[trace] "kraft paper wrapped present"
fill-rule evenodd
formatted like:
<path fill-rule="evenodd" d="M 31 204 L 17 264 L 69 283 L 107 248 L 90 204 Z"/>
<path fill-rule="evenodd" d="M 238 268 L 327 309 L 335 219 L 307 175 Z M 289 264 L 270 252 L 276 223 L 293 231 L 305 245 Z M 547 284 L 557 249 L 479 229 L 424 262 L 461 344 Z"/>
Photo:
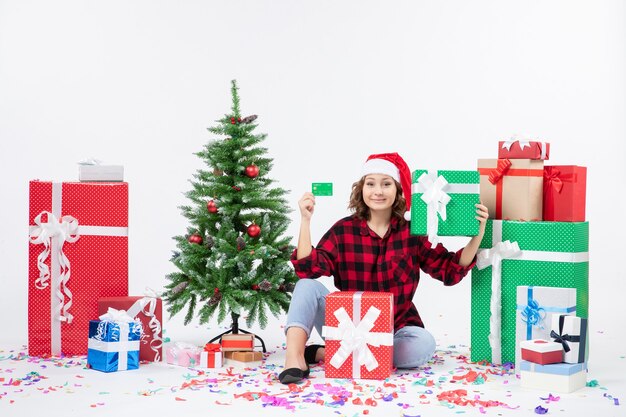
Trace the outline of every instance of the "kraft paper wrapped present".
<path fill-rule="evenodd" d="M 520 159 L 543 160 L 548 160 L 550 151 L 550 143 L 538 141 L 526 140 L 519 140 L 515 137 L 507 141 L 500 141 L 498 147 L 498 159 Z"/>
<path fill-rule="evenodd" d="M 553 221 L 574 222 L 585 221 L 586 197 L 586 180 L 587 168 L 582 166 L 564 165 L 556 166 L 544 166 L 543 220 L 548 221 Z"/>
<path fill-rule="evenodd" d="M 479 176 L 477 171 L 435 171 L 417 170 L 413 172 L 412 188 L 410 232 L 414 235 L 427 235 L 430 242 L 434 245 L 439 241 L 438 236 L 474 236 L 478 234 L 479 228 L 479 223 L 476 219 L 476 209 L 475 204 L 479 203 Z"/>
<path fill-rule="evenodd" d="M 223 353 L 219 344 L 211 343 L 207 343 L 204 347 L 200 354 L 200 367 L 209 368 L 218 368 L 223 366 Z"/>
<path fill-rule="evenodd" d="M 582 388 L 586 387 L 587 369 L 586 363 L 574 364 L 561 363 L 557 364 L 541 365 L 526 361 L 522 361 L 520 365 L 521 373 L 521 387 L 542 390 L 551 392 L 570 393 Z"/>
<path fill-rule="evenodd" d="M 250 351 L 254 350 L 254 334 L 241 333 L 243 334 L 226 334 L 221 337 L 221 343 L 222 351 L 226 352 L 231 351 Z"/>
<path fill-rule="evenodd" d="M 165 351 L 166 363 L 186 367 L 194 367 L 200 365 L 200 356 L 202 351 L 201 347 L 185 342 L 175 342 L 173 343 L 168 343 L 165 347 Z"/>
<path fill-rule="evenodd" d="M 224 352 L 225 365 L 229 366 L 246 367 L 256 367 L 261 365 L 263 357 L 262 353 L 258 351 L 248 351 L 240 352 L 234 351 Z"/>
<path fill-rule="evenodd" d="M 97 302 L 101 297 L 128 296 L 128 183 L 93 183 L 30 181 L 29 218 L 30 229 L 28 295 L 28 355 L 87 355 L 89 321 L 98 316 Z"/>
<path fill-rule="evenodd" d="M 563 362 L 563 349 L 562 344 L 542 339 L 533 339 L 531 340 L 525 340 L 520 343 L 521 355 L 521 360 L 516 362 L 520 364 L 522 360 L 543 365 Z"/>
<path fill-rule="evenodd" d="M 543 182 L 543 174 L 544 164 L 542 160 L 520 159 L 478 159 L 478 170 L 480 174 L 480 199 L 488 209 L 490 218 L 504 220 L 514 220 L 537 221 L 542 220 Z"/>
<path fill-rule="evenodd" d="M 577 292 L 575 288 L 562 288 L 535 286 L 518 286 L 516 293 L 517 310 L 516 319 L 516 364 L 522 359 L 519 347 L 524 340 L 539 339 L 550 340 L 550 334 L 552 327 L 552 318 L 563 314 L 572 315 L 576 315 L 576 296 Z"/>
<path fill-rule="evenodd" d="M 325 339 L 325 377 L 330 378 L 384 379 L 390 376 L 393 368 L 393 337 L 394 333 L 393 294 L 380 292 L 341 291 L 332 293 L 326 296 L 326 306 L 325 325 L 322 332 Z"/>
<path fill-rule="evenodd" d="M 515 361 L 516 340 L 517 286 L 546 286 L 576 289 L 576 314 L 586 319 L 588 312 L 589 289 L 588 280 L 589 269 L 588 254 L 588 222 L 528 222 L 493 220 L 489 219 L 477 258 L 477 266 L 472 270 L 471 303 L 471 361 L 487 361 L 500 364 Z"/>
<path fill-rule="evenodd" d="M 140 321 L 135 320 L 124 311 L 110 308 L 106 314 L 100 316 L 100 320 L 90 320 L 89 325 L 89 331 L 87 361 L 88 365 L 91 369 L 107 372 L 138 369 L 139 365 L 139 344 L 142 332 L 142 325 Z"/>
<path fill-rule="evenodd" d="M 98 299 L 98 314 L 103 314 L 111 307 L 120 310 L 125 310 L 131 317 L 139 319 L 142 323 L 144 331 L 142 337 L 140 347 L 140 361 L 159 362 L 162 360 L 162 301 L 160 298 L 148 296 L 127 296 L 125 297 L 109 297 Z"/>
<path fill-rule="evenodd" d="M 564 315 L 553 315 L 552 319 L 550 336 L 554 341 L 559 343 L 562 347 L 564 352 L 564 357 L 563 362 L 568 363 L 583 363 L 587 361 L 588 349 L 588 320 L 584 318 Z"/>

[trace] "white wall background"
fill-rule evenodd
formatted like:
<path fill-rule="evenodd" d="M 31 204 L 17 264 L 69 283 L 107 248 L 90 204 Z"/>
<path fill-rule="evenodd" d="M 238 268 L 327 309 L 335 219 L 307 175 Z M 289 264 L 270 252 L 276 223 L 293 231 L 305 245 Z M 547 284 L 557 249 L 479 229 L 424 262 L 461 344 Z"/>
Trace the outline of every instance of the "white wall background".
<path fill-rule="evenodd" d="M 27 259 L 28 181 L 32 179 L 77 180 L 77 161 L 90 156 L 124 165 L 131 188 L 130 215 L 130 294 L 141 294 L 147 285 L 160 290 L 171 267 L 172 236 L 184 232 L 186 223 L 176 206 L 187 202 L 182 195 L 201 161 L 192 154 L 211 138 L 206 128 L 230 109 L 229 82 L 238 79 L 244 114 L 259 114 L 259 131 L 269 133 L 266 145 L 275 164 L 271 176 L 291 192 L 292 207 L 313 181 L 334 182 L 335 196 L 318 200 L 313 235 L 315 241 L 345 210 L 350 187 L 362 162 L 369 153 L 399 151 L 412 168 L 474 169 L 478 158 L 496 157 L 497 141 L 516 133 L 541 137 L 552 143 L 550 163 L 588 165 L 587 217 L 591 225 L 591 317 L 595 331 L 626 324 L 623 314 L 616 313 L 626 291 L 623 255 L 626 116 L 626 14 L 624 1 L 314 1 L 88 1 L 0 0 L 0 217 L 4 226 L 0 238 L 0 341 L 25 343 L 27 335 Z M 416 300 L 426 324 L 438 337 L 449 333 L 461 344 L 469 341 L 470 279 L 446 289 L 433 280 L 423 279 Z M 171 338 L 185 334 L 179 317 L 166 327 Z M 450 249 L 459 249 L 468 239 L 444 239 Z M 294 210 L 290 234 L 297 235 L 297 214 Z M 269 341 L 281 344 L 278 332 Z M 201 333 L 205 340 L 215 329 Z"/>

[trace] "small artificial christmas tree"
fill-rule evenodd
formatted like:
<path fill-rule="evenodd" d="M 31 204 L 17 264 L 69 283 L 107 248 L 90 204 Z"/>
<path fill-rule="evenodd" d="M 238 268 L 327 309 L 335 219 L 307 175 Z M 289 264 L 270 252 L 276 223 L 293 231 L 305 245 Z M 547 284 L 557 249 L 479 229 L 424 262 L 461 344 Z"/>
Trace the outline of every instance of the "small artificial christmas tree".
<path fill-rule="evenodd" d="M 289 209 L 285 197 L 286 191 L 272 186 L 273 181 L 268 177 L 273 161 L 266 157 L 267 148 L 257 146 L 266 138 L 266 134 L 254 134 L 256 115 L 241 118 L 239 105 L 238 86 L 232 80 L 232 111 L 219 120 L 217 126 L 208 129 L 211 133 L 225 137 L 209 142 L 202 151 L 195 153 L 211 168 L 198 170 L 191 181 L 192 189 L 185 194 L 193 204 L 180 207 L 183 214 L 190 222 L 186 236 L 176 236 L 177 249 L 171 260 L 178 270 L 169 275 L 164 296 L 171 314 L 175 315 L 186 306 L 185 324 L 189 323 L 197 313 L 200 323 L 206 323 L 217 310 L 220 324 L 229 312 L 233 320 L 232 333 L 239 332 L 237 321 L 241 314 L 247 314 L 246 323 L 249 327 L 257 320 L 263 329 L 267 324 L 267 309 L 276 316 L 288 309 L 291 292 L 297 279 L 289 263 L 289 258 L 293 248 L 288 237 L 283 236 L 289 224 Z"/>

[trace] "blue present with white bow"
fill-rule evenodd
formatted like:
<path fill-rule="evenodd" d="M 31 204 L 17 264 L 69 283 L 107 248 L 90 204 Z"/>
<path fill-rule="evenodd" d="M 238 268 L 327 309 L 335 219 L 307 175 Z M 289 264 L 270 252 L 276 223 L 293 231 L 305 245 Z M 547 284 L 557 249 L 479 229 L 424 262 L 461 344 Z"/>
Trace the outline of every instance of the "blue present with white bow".
<path fill-rule="evenodd" d="M 525 340 L 539 339 L 550 340 L 550 334 L 552 327 L 552 317 L 562 315 L 576 315 L 576 288 L 566 288 L 531 286 L 517 286 L 517 293 L 516 341 L 516 363 L 519 364 L 521 359 L 521 342 Z"/>
<path fill-rule="evenodd" d="M 89 333 L 87 363 L 90 368 L 105 372 L 112 372 L 126 370 L 139 369 L 139 353 L 142 330 L 141 322 L 129 316 L 126 311 L 109 308 L 107 313 L 99 317 L 101 320 L 91 320 L 89 324 Z"/>

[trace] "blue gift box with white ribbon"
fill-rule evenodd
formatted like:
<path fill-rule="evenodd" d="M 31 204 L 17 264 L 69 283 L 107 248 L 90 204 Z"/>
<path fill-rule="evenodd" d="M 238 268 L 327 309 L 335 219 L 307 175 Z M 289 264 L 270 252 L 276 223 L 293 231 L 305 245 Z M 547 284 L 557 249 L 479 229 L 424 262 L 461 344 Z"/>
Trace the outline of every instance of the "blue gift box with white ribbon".
<path fill-rule="evenodd" d="M 135 321 L 122 310 L 118 311 L 110 308 L 108 313 L 100 317 L 101 320 L 90 320 L 89 325 L 89 333 L 87 363 L 90 368 L 104 372 L 112 372 L 126 370 L 139 369 L 139 354 L 142 326 L 140 321 Z"/>

